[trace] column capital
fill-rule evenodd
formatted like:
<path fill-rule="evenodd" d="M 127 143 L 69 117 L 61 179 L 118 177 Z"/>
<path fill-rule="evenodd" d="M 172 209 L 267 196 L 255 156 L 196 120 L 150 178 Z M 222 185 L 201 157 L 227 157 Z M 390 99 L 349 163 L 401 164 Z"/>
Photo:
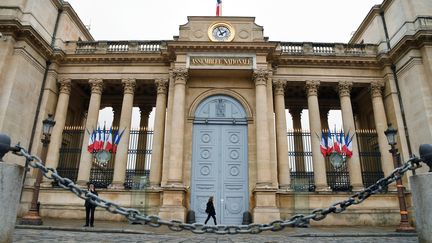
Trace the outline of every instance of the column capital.
<path fill-rule="evenodd" d="M 382 97 L 382 90 L 384 86 L 384 82 L 380 80 L 381 81 L 372 81 L 370 87 L 371 94 L 372 98 L 378 97 Z"/>
<path fill-rule="evenodd" d="M 301 117 L 301 115 L 303 108 L 297 107 L 290 107 L 292 108 L 288 108 L 289 113 L 290 113 L 293 118 L 296 117 Z"/>
<path fill-rule="evenodd" d="M 282 95 L 283 97 L 284 93 L 286 84 L 286 80 L 276 79 L 278 80 L 273 80 L 274 94 L 277 95 Z"/>
<path fill-rule="evenodd" d="M 139 106 L 139 111 L 142 116 L 145 115 L 148 117 L 153 108 L 154 107 L 146 106 Z"/>
<path fill-rule="evenodd" d="M 124 90 L 124 94 L 134 94 L 135 89 L 136 85 L 136 80 L 133 78 L 126 78 L 122 79 L 122 82 Z"/>
<path fill-rule="evenodd" d="M 172 74 L 173 79 L 174 77 L 174 84 L 186 84 L 187 80 L 189 77 L 188 69 L 184 68 L 175 68 L 177 69 L 173 69 Z"/>
<path fill-rule="evenodd" d="M 320 83 L 320 81 L 315 81 L 308 80 L 305 85 L 306 91 L 307 96 L 318 96 L 318 91 Z"/>
<path fill-rule="evenodd" d="M 256 86 L 261 85 L 266 85 L 267 83 L 270 72 L 266 69 L 255 69 L 253 72 L 253 73 L 252 77 L 254 81 Z"/>
<path fill-rule="evenodd" d="M 338 84 L 338 92 L 340 97 L 350 97 L 350 94 L 353 84 L 351 81 L 340 81 Z"/>
<path fill-rule="evenodd" d="M 168 79 L 159 78 L 161 79 L 155 79 L 155 83 L 157 90 L 157 94 L 167 94 L 168 83 Z"/>
<path fill-rule="evenodd" d="M 91 87 L 91 93 L 100 94 L 102 94 L 103 86 L 103 79 L 89 79 L 89 81 L 88 81 Z"/>
<path fill-rule="evenodd" d="M 59 92 L 62 93 L 70 95 L 71 91 L 71 79 L 69 78 L 65 78 L 60 80 L 57 82 L 61 85 L 60 86 Z"/>

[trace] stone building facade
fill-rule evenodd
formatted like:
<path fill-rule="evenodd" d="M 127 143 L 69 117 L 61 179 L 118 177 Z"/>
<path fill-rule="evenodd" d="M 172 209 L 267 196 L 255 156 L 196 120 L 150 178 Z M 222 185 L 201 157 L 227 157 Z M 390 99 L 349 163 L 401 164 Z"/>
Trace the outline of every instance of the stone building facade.
<path fill-rule="evenodd" d="M 254 222 L 263 223 L 324 207 L 368 186 L 368 175 L 377 179 L 392 172 L 394 167 L 384 132 L 390 122 L 398 129 L 398 147 L 404 160 L 416 152 L 419 144 L 432 142 L 432 3 L 427 0 L 410 1 L 386 0 L 372 8 L 349 43 L 308 43 L 269 41 L 253 17 L 188 17 L 188 22 L 180 26 L 178 35 L 167 41 L 95 41 L 69 4 L 60 0 L 22 1 L 3 0 L 0 7 L 0 132 L 9 133 L 15 143 L 19 141 L 33 153 L 40 155 L 43 149 L 40 143 L 42 120 L 54 113 L 56 124 L 53 129 L 45 164 L 69 176 L 80 186 L 108 175 L 109 184 L 100 189 L 99 195 L 127 207 L 137 206 L 136 197 L 146 197 L 146 211 L 164 218 L 186 220 L 187 211 L 193 211 L 198 222 L 203 221 L 205 204 L 209 196 L 214 195 L 217 214 L 223 224 L 240 224 L 245 212 L 251 213 Z M 392 225 L 399 221 L 399 209 L 395 187 L 391 185 L 386 192 L 372 197 L 340 215 L 327 217 L 325 225 Z M 356 132 L 353 141 L 353 156 L 347 159 L 344 171 L 335 170 L 320 152 L 320 133 L 329 127 L 327 117 L 329 110 L 341 110 L 344 131 Z M 113 126 L 125 131 L 115 154 L 106 168 L 99 169 L 93 155 L 87 151 L 89 135 L 86 131 L 97 127 L 100 110 L 106 107 L 113 108 Z M 41 214 L 48 217 L 83 218 L 82 200 L 44 179 L 40 193 Z M 154 131 L 139 132 L 136 141 L 130 138 L 136 134 L 131 125 L 133 107 L 140 107 L 142 127 L 147 127 L 149 112 L 155 108 Z M 29 208 L 35 172 L 31 171 L 27 176 L 19 214 L 25 213 Z M 149 183 L 145 191 L 135 192 L 127 186 L 131 173 L 137 176 L 148 176 Z M 97 218 L 118 220 L 122 217 L 100 210 Z M 302 129 L 300 119 L 307 112 L 309 119 L 309 131 Z M 287 131 L 287 110 L 291 114 L 294 131 Z M 135 153 L 132 168 L 129 163 L 131 153 Z M 411 199 L 408 184 L 407 199 Z M 6 160 L 17 159 L 9 155 Z M 133 141 L 139 144 L 132 148 Z"/>

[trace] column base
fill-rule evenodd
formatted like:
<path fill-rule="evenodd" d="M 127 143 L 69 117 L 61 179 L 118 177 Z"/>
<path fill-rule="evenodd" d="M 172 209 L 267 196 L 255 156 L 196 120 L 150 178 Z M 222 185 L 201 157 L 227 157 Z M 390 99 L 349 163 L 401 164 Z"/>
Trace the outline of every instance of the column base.
<path fill-rule="evenodd" d="M 352 191 L 355 192 L 359 192 L 363 190 L 364 188 L 364 186 L 362 185 L 352 185 Z"/>
<path fill-rule="evenodd" d="M 416 233 L 416 229 L 413 227 L 407 222 L 401 222 L 399 226 L 397 227 L 395 231 L 398 232 L 412 233 Z"/>
<path fill-rule="evenodd" d="M 186 215 L 186 209 L 183 204 L 185 200 L 185 187 L 164 187 L 163 190 L 162 205 L 159 211 L 159 217 L 164 220 L 178 220 L 185 223 Z"/>
<path fill-rule="evenodd" d="M 108 189 L 121 190 L 125 189 L 124 184 L 125 183 L 119 182 L 114 182 L 108 186 Z"/>
<path fill-rule="evenodd" d="M 29 210 L 24 216 L 23 216 L 20 222 L 21 225 L 42 225 L 43 223 L 42 219 L 40 216 L 38 211 Z"/>
<path fill-rule="evenodd" d="M 275 220 L 280 220 L 280 211 L 277 206 L 276 199 L 276 189 L 267 189 L 263 190 L 256 188 L 254 192 L 255 200 L 255 207 L 253 210 L 253 223 L 269 223 Z"/>
<path fill-rule="evenodd" d="M 318 184 L 315 190 L 315 192 L 332 192 L 332 189 L 330 187 L 326 186 L 318 186 Z"/>

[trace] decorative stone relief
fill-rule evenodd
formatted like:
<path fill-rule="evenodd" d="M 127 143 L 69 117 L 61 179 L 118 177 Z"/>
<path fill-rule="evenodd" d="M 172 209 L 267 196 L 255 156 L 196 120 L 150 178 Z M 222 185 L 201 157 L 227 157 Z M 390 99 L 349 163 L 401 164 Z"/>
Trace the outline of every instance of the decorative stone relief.
<path fill-rule="evenodd" d="M 91 79 L 90 78 L 89 83 L 91 86 L 91 93 L 99 94 L 100 95 L 102 94 L 103 86 L 103 79 Z"/>
<path fill-rule="evenodd" d="M 320 86 L 320 81 L 306 81 L 306 86 L 305 84 L 306 92 L 307 96 L 317 96 L 318 94 L 319 84 Z"/>
<path fill-rule="evenodd" d="M 226 106 L 225 103 L 223 99 L 218 99 L 216 105 L 216 117 L 225 117 Z"/>
<path fill-rule="evenodd" d="M 157 94 L 167 94 L 168 82 L 168 80 L 166 79 L 157 79 L 156 78 L 155 83 L 157 90 Z"/>
<path fill-rule="evenodd" d="M 252 78 L 255 83 L 256 86 L 261 85 L 266 85 L 269 75 L 270 72 L 268 70 L 264 69 L 257 69 L 255 70 L 254 70 Z"/>
<path fill-rule="evenodd" d="M 382 97 L 382 90 L 384 86 L 384 82 L 382 81 L 372 81 L 370 85 L 371 94 L 372 98 L 381 97 Z"/>
<path fill-rule="evenodd" d="M 179 69 L 175 69 L 172 71 L 172 75 L 174 79 L 174 83 L 177 84 L 186 84 L 187 80 L 189 76 L 188 71 L 188 69 L 184 68 L 177 68 Z"/>
<path fill-rule="evenodd" d="M 338 88 L 339 96 L 341 97 L 345 97 L 350 96 L 351 88 L 352 90 L 353 83 L 349 81 L 341 81 L 340 83 L 339 81 Z"/>
<path fill-rule="evenodd" d="M 64 93 L 69 95 L 71 92 L 71 79 L 69 78 L 64 78 L 66 79 L 62 79 L 57 82 L 60 84 L 59 92 L 61 93 Z"/>
<path fill-rule="evenodd" d="M 122 79 L 122 82 L 124 90 L 124 94 L 133 94 L 135 90 L 136 84 L 136 83 L 135 79 L 131 78 L 126 78 L 128 79 Z"/>

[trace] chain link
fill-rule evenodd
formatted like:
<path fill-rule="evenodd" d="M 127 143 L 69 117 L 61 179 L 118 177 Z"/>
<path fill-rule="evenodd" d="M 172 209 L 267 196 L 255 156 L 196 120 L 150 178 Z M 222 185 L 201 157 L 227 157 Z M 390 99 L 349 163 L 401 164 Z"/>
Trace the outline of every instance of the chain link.
<path fill-rule="evenodd" d="M 409 170 L 414 170 L 420 167 L 419 163 L 421 160 L 417 157 L 413 157 L 400 167 L 394 169 L 390 175 L 379 180 L 374 184 L 361 191 L 354 194 L 346 200 L 337 202 L 326 208 L 321 208 L 313 210 L 311 214 L 307 215 L 298 214 L 286 220 L 277 220 L 267 224 L 231 225 L 205 225 L 197 223 L 190 224 L 175 220 L 165 221 L 154 215 L 145 215 L 140 213 L 137 209 L 129 208 L 124 208 L 113 202 L 101 198 L 90 192 L 86 189 L 82 189 L 71 180 L 60 176 L 55 169 L 44 167 L 41 159 L 36 156 L 30 154 L 19 144 L 10 149 L 17 155 L 25 157 L 28 165 L 36 169 L 40 169 L 45 177 L 55 181 L 59 186 L 72 192 L 82 199 L 87 200 L 91 203 L 105 209 L 110 213 L 123 215 L 132 222 L 141 223 L 143 222 L 148 225 L 154 227 L 167 226 L 170 230 L 177 231 L 188 230 L 197 234 L 209 233 L 222 234 L 235 234 L 242 233 L 257 234 L 266 231 L 278 231 L 282 230 L 286 227 L 307 227 L 311 219 L 315 221 L 319 221 L 325 219 L 329 213 L 339 214 L 346 210 L 350 205 L 356 205 L 361 203 L 371 196 L 384 190 L 391 183 L 399 179 Z"/>

